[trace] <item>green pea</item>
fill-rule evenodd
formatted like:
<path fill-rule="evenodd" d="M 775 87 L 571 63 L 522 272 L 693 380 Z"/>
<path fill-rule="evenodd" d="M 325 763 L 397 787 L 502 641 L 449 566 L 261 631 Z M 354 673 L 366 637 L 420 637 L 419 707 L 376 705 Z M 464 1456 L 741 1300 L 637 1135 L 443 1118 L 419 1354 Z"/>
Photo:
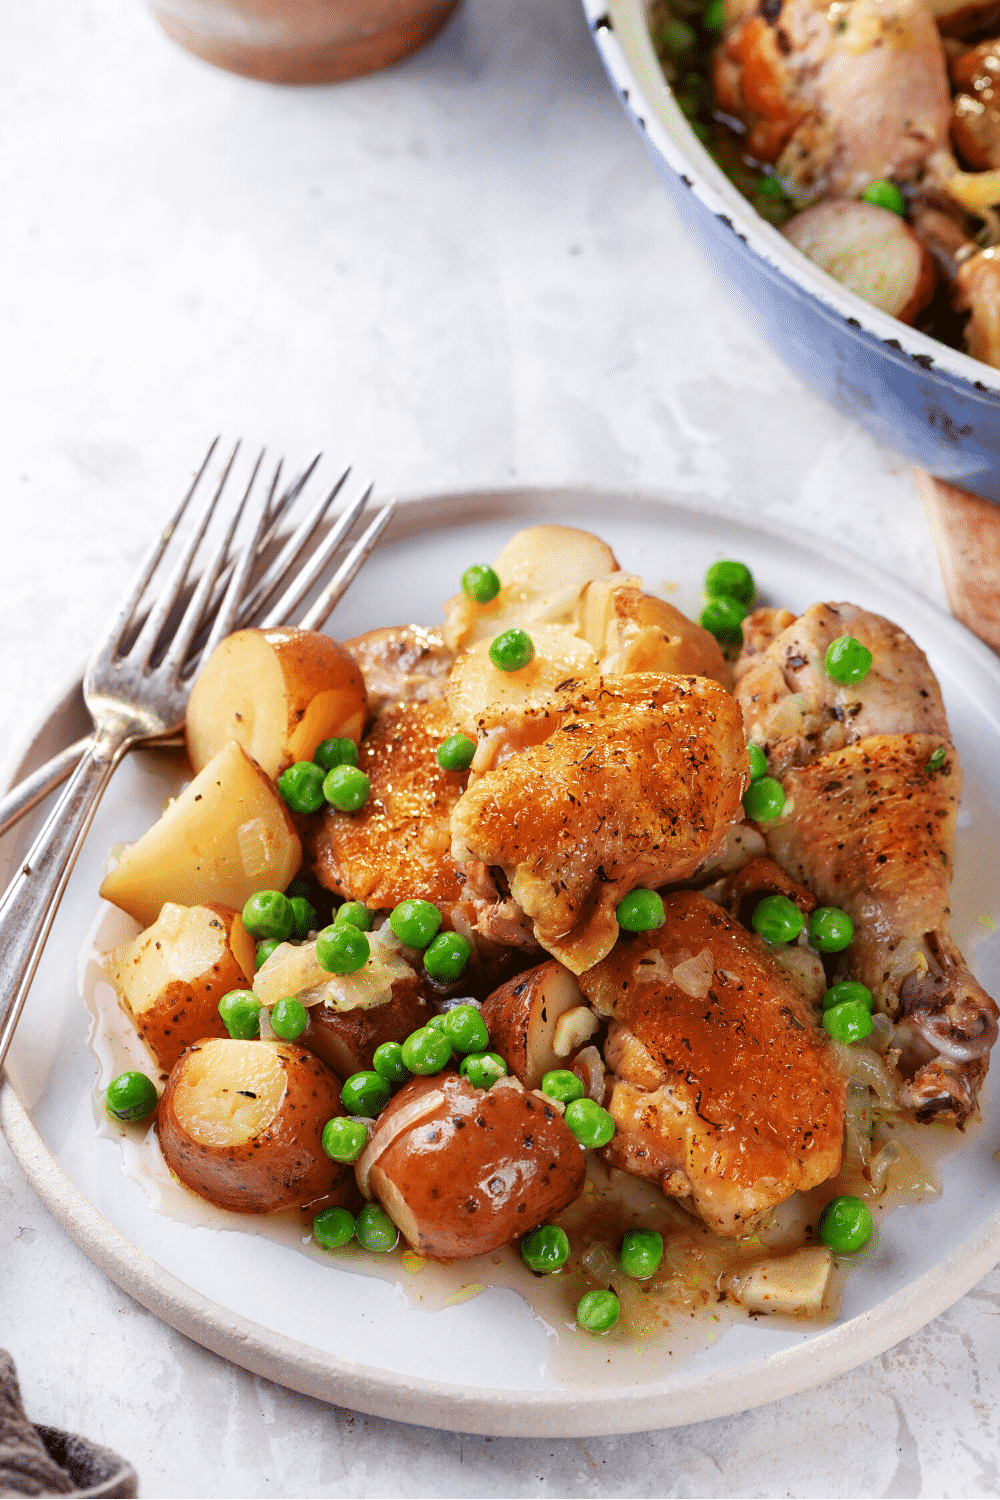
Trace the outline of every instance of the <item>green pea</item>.
<path fill-rule="evenodd" d="M 496 1051 L 477 1054 L 470 1054 L 462 1059 L 459 1071 L 475 1088 L 487 1090 L 500 1078 L 507 1074 L 507 1063 Z"/>
<path fill-rule="evenodd" d="M 489 649 L 489 657 L 496 669 L 509 673 L 521 670 L 533 661 L 535 654 L 534 645 L 528 633 L 518 627 L 514 627 L 496 636 Z"/>
<path fill-rule="evenodd" d="M 664 1247 L 663 1237 L 657 1232 L 649 1229 L 636 1228 L 628 1231 L 624 1236 L 619 1258 L 622 1269 L 633 1279 L 646 1280 L 653 1276 L 661 1263 Z"/>
<path fill-rule="evenodd" d="M 847 1194 L 835 1198 L 827 1204 L 819 1218 L 817 1229 L 818 1236 L 823 1243 L 838 1254 L 849 1254 L 861 1249 L 870 1240 L 873 1230 L 873 1221 L 867 1205 L 859 1198 Z"/>
<path fill-rule="evenodd" d="M 304 940 L 315 929 L 317 922 L 317 913 L 315 908 L 308 899 L 302 896 L 294 896 L 290 902 L 293 913 L 293 923 L 292 936 Z"/>
<path fill-rule="evenodd" d="M 343 1083 L 341 1091 L 341 1102 L 344 1109 L 351 1115 L 360 1115 L 372 1118 L 376 1117 L 387 1104 L 391 1096 L 391 1087 L 388 1081 L 376 1071 L 362 1071 L 352 1075 Z"/>
<path fill-rule="evenodd" d="M 656 892 L 643 888 L 635 888 L 616 906 L 616 917 L 619 927 L 628 932 L 643 932 L 653 930 L 662 926 L 665 920 L 665 913 L 662 899 Z"/>
<path fill-rule="evenodd" d="M 313 1236 L 318 1244 L 325 1249 L 337 1249 L 348 1243 L 353 1238 L 355 1231 L 355 1218 L 347 1209 L 340 1207 L 331 1207 L 322 1211 L 314 1217 L 312 1227 Z"/>
<path fill-rule="evenodd" d="M 608 1144 L 616 1131 L 612 1116 L 592 1099 L 588 1097 L 582 1097 L 573 1101 L 567 1105 L 563 1117 L 566 1124 L 578 1141 L 587 1149 L 598 1149 Z"/>
<path fill-rule="evenodd" d="M 568 1237 L 561 1227 L 553 1225 L 544 1225 L 521 1237 L 520 1246 L 522 1258 L 531 1271 L 541 1274 L 550 1274 L 560 1268 L 569 1259 L 570 1247 Z"/>
<path fill-rule="evenodd" d="M 307 1027 L 309 1019 L 307 1009 L 296 997 L 283 997 L 276 1002 L 270 1013 L 269 1019 L 272 1030 L 281 1040 L 295 1041 Z"/>
<path fill-rule="evenodd" d="M 755 584 L 751 571 L 742 563 L 730 560 L 720 560 L 712 565 L 707 571 L 704 582 L 704 591 L 708 597 L 728 596 L 747 606 L 754 600 Z"/>
<path fill-rule="evenodd" d="M 799 936 L 805 924 L 803 915 L 796 903 L 786 896 L 779 894 L 773 894 L 764 897 L 754 910 L 751 920 L 754 930 L 768 941 L 775 943 L 789 943 Z"/>
<path fill-rule="evenodd" d="M 758 181 L 754 195 L 765 202 L 778 203 L 787 201 L 787 195 L 780 181 L 774 177 L 766 175 Z"/>
<path fill-rule="evenodd" d="M 442 917 L 438 908 L 429 902 L 417 899 L 407 899 L 397 905 L 389 916 L 390 929 L 402 943 L 413 948 L 425 949 L 441 928 Z"/>
<path fill-rule="evenodd" d="M 120 1121 L 135 1121 L 147 1118 L 156 1107 L 158 1100 L 157 1089 L 147 1075 L 139 1071 L 129 1071 L 117 1076 L 108 1087 L 105 1097 L 105 1105 L 109 1114 Z"/>
<path fill-rule="evenodd" d="M 854 933 L 853 922 L 847 913 L 835 907 L 818 907 L 810 915 L 808 921 L 808 934 L 811 944 L 821 952 L 840 952 L 851 943 Z"/>
<path fill-rule="evenodd" d="M 928 759 L 925 769 L 929 773 L 933 774 L 939 771 L 943 768 L 945 761 L 947 752 L 946 747 L 942 745 L 937 748 Z"/>
<path fill-rule="evenodd" d="M 334 923 L 346 923 L 363 932 L 369 932 L 372 928 L 372 915 L 363 903 L 356 901 L 347 901 L 334 913 Z"/>
<path fill-rule="evenodd" d="M 900 189 L 891 181 L 884 179 L 876 179 L 869 183 L 861 195 L 862 199 L 870 204 L 887 210 L 901 217 L 905 217 L 907 209 L 906 199 Z"/>
<path fill-rule="evenodd" d="M 471 943 L 462 935 L 455 932 L 439 933 L 426 949 L 424 955 L 424 967 L 430 976 L 442 983 L 451 983 L 458 979 L 466 966 L 471 953 Z"/>
<path fill-rule="evenodd" d="M 269 940 L 286 941 L 291 935 L 294 923 L 294 916 L 291 902 L 282 892 L 266 890 L 258 892 L 249 898 L 242 911 L 242 921 L 247 932 L 254 940 Z"/>
<path fill-rule="evenodd" d="M 396 1226 L 382 1208 L 370 1202 L 358 1215 L 355 1226 L 355 1236 L 364 1249 L 374 1252 L 385 1253 L 393 1250 L 398 1242 L 399 1234 Z"/>
<path fill-rule="evenodd" d="M 255 960 L 257 970 L 261 969 L 270 957 L 282 943 L 277 939 L 268 939 L 257 944 Z"/>
<path fill-rule="evenodd" d="M 748 744 L 748 751 L 751 782 L 756 782 L 767 774 L 767 758 L 761 747 L 755 744 Z"/>
<path fill-rule="evenodd" d="M 712 598 L 702 611 L 700 617 L 700 625 L 714 635 L 720 643 L 733 644 L 742 642 L 742 621 L 746 614 L 746 609 L 739 600 L 727 595 L 720 595 Z"/>
<path fill-rule="evenodd" d="M 426 1026 L 412 1033 L 402 1044 L 401 1052 L 404 1065 L 411 1073 L 426 1076 L 436 1075 L 446 1067 L 452 1055 L 452 1044 L 442 1030 Z"/>
<path fill-rule="evenodd" d="M 338 1116 L 327 1121 L 323 1129 L 321 1140 L 324 1153 L 332 1159 L 344 1163 L 354 1163 L 362 1154 L 369 1140 L 367 1127 L 362 1120 Z"/>
<path fill-rule="evenodd" d="M 324 807 L 323 787 L 324 771 L 311 761 L 302 761 L 294 764 L 281 773 L 277 783 L 279 792 L 291 811 L 302 814 L 316 813 Z"/>
<path fill-rule="evenodd" d="M 567 1069 L 555 1069 L 548 1072 L 542 1077 L 541 1092 L 547 1096 L 567 1105 L 583 1097 L 586 1091 L 582 1080 L 574 1073 Z"/>
<path fill-rule="evenodd" d="M 390 1084 L 401 1084 L 409 1081 L 412 1075 L 403 1062 L 401 1043 L 390 1041 L 381 1044 L 373 1054 L 372 1066 L 375 1072 Z"/>
<path fill-rule="evenodd" d="M 313 762 L 326 773 L 340 765 L 357 767 L 359 758 L 358 747 L 351 738 L 329 738 L 322 741 L 317 747 L 313 756 Z"/>
<path fill-rule="evenodd" d="M 860 982 L 848 980 L 838 982 L 826 991 L 822 998 L 822 1003 L 825 1010 L 849 1001 L 864 1004 L 870 1013 L 874 1007 L 874 998 L 872 992 Z"/>
<path fill-rule="evenodd" d="M 370 946 L 367 936 L 348 922 L 338 922 L 321 930 L 316 939 L 316 961 L 319 966 L 330 973 L 343 974 L 356 972 L 365 966 L 370 956 Z"/>
<path fill-rule="evenodd" d="M 261 1008 L 261 1000 L 250 990 L 233 990 L 222 997 L 218 1004 L 219 1014 L 230 1036 L 236 1039 L 250 1039 L 259 1036 L 259 1015 Z"/>
<path fill-rule="evenodd" d="M 492 601 L 500 591 L 501 582 L 495 570 L 488 565 L 477 564 L 469 567 L 463 574 L 461 580 L 461 587 L 467 598 L 473 603 L 486 604 Z"/>
<path fill-rule="evenodd" d="M 472 1005 L 459 1005 L 444 1013 L 442 1017 L 442 1031 L 450 1043 L 454 1052 L 460 1056 L 484 1052 L 488 1046 L 490 1039 L 488 1030 L 478 1008 Z"/>
<path fill-rule="evenodd" d="M 721 34 L 725 24 L 725 0 L 709 0 L 704 12 L 702 24 L 705 30 L 714 35 Z"/>
<path fill-rule="evenodd" d="M 657 37 L 660 49 L 676 57 L 691 50 L 696 40 L 694 31 L 687 23 L 677 18 L 670 17 L 660 25 Z"/>
<path fill-rule="evenodd" d="M 326 801 L 340 812 L 350 813 L 359 810 L 368 800 L 371 789 L 370 780 L 363 772 L 349 765 L 342 764 L 333 767 L 326 775 L 322 784 L 323 795 Z"/>
<path fill-rule="evenodd" d="M 700 142 L 704 145 L 708 145 L 710 138 L 710 132 L 707 126 L 701 121 L 693 118 L 690 122 L 690 128 Z"/>
<path fill-rule="evenodd" d="M 862 682 L 868 674 L 873 660 L 872 653 L 862 644 L 853 637 L 848 635 L 836 638 L 827 649 L 824 661 L 826 672 L 831 679 L 842 685 L 853 685 Z"/>
<path fill-rule="evenodd" d="M 584 1294 L 577 1304 L 576 1315 L 577 1321 L 584 1330 L 593 1333 L 605 1333 L 615 1326 L 620 1314 L 620 1306 L 617 1296 L 611 1291 L 593 1290 Z"/>
<path fill-rule="evenodd" d="M 427 1027 L 443 1032 L 444 1028 L 444 1013 L 439 1013 L 431 1017 L 426 1024 Z"/>
<path fill-rule="evenodd" d="M 476 741 L 464 734 L 457 732 L 446 738 L 438 748 L 436 755 L 438 763 L 443 769 L 451 771 L 463 771 L 470 766 L 476 752 Z"/>
<path fill-rule="evenodd" d="M 771 821 L 779 816 L 784 809 L 786 799 L 781 783 L 774 778 L 765 775 L 751 782 L 744 793 L 743 806 L 746 816 L 753 821 L 760 822 Z"/>
<path fill-rule="evenodd" d="M 847 1000 L 825 1010 L 822 1018 L 824 1028 L 833 1040 L 849 1045 L 859 1041 L 870 1035 L 873 1029 L 872 1014 L 862 1001 Z"/>

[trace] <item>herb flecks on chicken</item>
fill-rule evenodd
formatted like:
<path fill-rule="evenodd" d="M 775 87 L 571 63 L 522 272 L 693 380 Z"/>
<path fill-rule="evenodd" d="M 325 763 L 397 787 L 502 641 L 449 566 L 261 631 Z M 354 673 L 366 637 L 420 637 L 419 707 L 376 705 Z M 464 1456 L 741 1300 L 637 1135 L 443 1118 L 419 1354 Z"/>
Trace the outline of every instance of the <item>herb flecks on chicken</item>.
<path fill-rule="evenodd" d="M 614 1076 L 608 1107 L 616 1123 L 616 1135 L 604 1154 L 610 1165 L 660 1183 L 665 1193 L 687 1199 L 710 1227 L 723 1236 L 747 1235 L 762 1216 L 799 1190 L 807 1190 L 836 1175 L 840 1167 L 846 1085 L 811 1006 L 762 942 L 701 893 L 679 892 L 665 897 L 666 923 L 657 932 L 621 938 L 611 954 L 579 980 L 595 1012 L 611 1020 L 604 1054 Z"/>
<path fill-rule="evenodd" d="M 458 862 L 474 861 L 501 869 L 515 901 L 533 922 L 537 941 L 575 973 L 582 973 L 610 952 L 618 933 L 614 908 L 632 888 L 686 880 L 720 843 L 739 812 L 748 764 L 738 708 L 730 695 L 710 679 L 633 674 L 575 687 L 550 709 L 552 729 L 544 742 L 530 745 L 471 785 L 452 813 L 453 855 Z"/>
<path fill-rule="evenodd" d="M 899 1101 L 923 1119 L 948 1118 L 960 1125 L 976 1111 L 976 1098 L 997 1032 L 997 1007 L 972 975 L 950 935 L 948 897 L 961 776 L 937 682 L 920 650 L 905 633 L 882 618 L 846 604 L 816 605 L 764 643 L 767 622 L 751 618 L 752 653 L 737 664 L 737 688 L 749 739 L 762 745 L 787 794 L 784 814 L 772 824 L 760 825 L 774 859 L 824 903 L 842 908 L 852 918 L 856 934 L 842 961 L 847 972 L 871 988 L 879 1008 L 897 1023 L 897 1040 L 908 1042 L 903 1059 L 913 1077 Z M 873 651 L 873 667 L 863 683 L 843 688 L 827 677 L 821 664 L 831 638 L 851 633 Z"/>
<path fill-rule="evenodd" d="M 436 749 L 455 728 L 445 697 L 400 705 L 385 711 L 359 746 L 359 767 L 371 780 L 371 793 L 363 809 L 350 815 L 328 808 L 311 840 L 315 874 L 324 886 L 346 898 L 365 902 L 371 910 L 390 909 L 405 899 L 416 898 L 447 907 L 463 898 L 463 883 L 450 853 L 450 815 L 462 792 L 465 774 L 445 771 L 437 763 Z"/>

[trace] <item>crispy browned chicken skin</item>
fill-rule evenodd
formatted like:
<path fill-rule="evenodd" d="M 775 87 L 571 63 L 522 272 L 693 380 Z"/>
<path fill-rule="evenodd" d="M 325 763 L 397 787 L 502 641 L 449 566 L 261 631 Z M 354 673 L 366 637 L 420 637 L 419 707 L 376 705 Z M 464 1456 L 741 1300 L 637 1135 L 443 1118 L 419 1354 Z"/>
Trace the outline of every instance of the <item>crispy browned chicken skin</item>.
<path fill-rule="evenodd" d="M 311 842 L 315 874 L 325 887 L 349 899 L 363 901 L 373 910 L 391 908 L 406 898 L 419 898 L 447 907 L 461 899 L 463 883 L 450 851 L 450 816 L 465 787 L 466 774 L 440 769 L 435 751 L 454 728 L 445 697 L 425 702 L 399 704 L 393 712 L 385 711 L 359 746 L 359 767 L 371 780 L 371 793 L 362 810 L 348 815 L 328 808 Z"/>
<path fill-rule="evenodd" d="M 655 932 L 621 937 L 611 954 L 578 981 L 597 1013 L 611 1019 L 604 1055 L 615 1076 L 608 1106 L 616 1124 L 616 1135 L 604 1154 L 611 1165 L 661 1183 L 664 1193 L 686 1198 L 713 1230 L 722 1235 L 747 1235 L 761 1216 L 794 1193 L 817 1185 L 839 1172 L 846 1085 L 812 1009 L 762 942 L 701 893 L 680 892 L 665 897 L 666 923 Z"/>
<path fill-rule="evenodd" d="M 901 1101 L 923 1118 L 946 1118 L 960 1125 L 976 1110 L 976 1098 L 997 1032 L 997 1008 L 972 975 L 949 933 L 948 891 L 962 772 L 951 743 L 940 690 L 923 653 L 904 632 L 881 617 L 845 604 L 820 604 L 789 624 L 772 612 L 759 611 L 748 623 L 749 648 L 737 666 L 737 688 L 749 739 L 764 747 L 772 774 L 781 777 L 787 800 L 783 817 L 761 826 L 773 857 L 824 904 L 842 907 L 854 921 L 855 937 L 843 956 L 847 971 L 872 989 L 878 1007 L 896 1021 L 914 1076 Z M 838 686 L 821 665 L 830 640 L 849 633 L 873 651 L 872 671 L 859 686 Z"/>
<path fill-rule="evenodd" d="M 653 887 L 689 878 L 738 815 L 748 764 L 738 708 L 729 694 L 710 679 L 633 674 L 570 686 L 548 712 L 552 728 L 544 742 L 531 745 L 472 784 L 452 812 L 453 854 L 458 861 L 477 861 L 502 870 L 515 901 L 532 920 L 538 942 L 578 974 L 609 952 L 618 934 L 615 907 L 634 886 Z"/>

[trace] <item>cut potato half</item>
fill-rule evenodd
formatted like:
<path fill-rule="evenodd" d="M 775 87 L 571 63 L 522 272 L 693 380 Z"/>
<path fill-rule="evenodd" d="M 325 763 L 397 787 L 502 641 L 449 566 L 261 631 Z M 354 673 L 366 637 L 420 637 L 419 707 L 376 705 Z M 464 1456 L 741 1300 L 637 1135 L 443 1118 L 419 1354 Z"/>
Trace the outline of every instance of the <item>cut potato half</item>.
<path fill-rule="evenodd" d="M 589 582 L 580 594 L 574 616 L 580 634 L 590 643 L 600 660 L 600 673 L 620 675 L 637 672 L 653 672 L 666 675 L 694 675 L 712 678 L 731 691 L 732 673 L 715 638 L 669 603 L 643 592 L 641 579 L 625 575 L 611 576 Z"/>
<path fill-rule="evenodd" d="M 248 987 L 255 972 L 255 944 L 247 933 L 237 912 L 215 903 L 187 908 L 167 901 L 154 925 L 108 956 L 108 973 L 120 1000 L 160 1068 L 169 1072 L 185 1047 L 203 1037 L 227 1035 L 217 1004 L 230 990 Z"/>
<path fill-rule="evenodd" d="M 568 1060 L 595 1034 L 599 1024 L 586 1002 L 574 975 L 558 961 L 550 961 L 516 977 L 495 991 L 482 1003 L 482 1016 L 490 1035 L 492 1047 L 503 1057 L 512 1073 L 529 1089 L 538 1089 L 546 1072 L 568 1066 Z"/>
<path fill-rule="evenodd" d="M 586 1178 L 585 1154 L 554 1105 L 536 1095 L 497 1085 L 487 1091 L 476 1089 L 466 1079 L 447 1072 L 428 1078 L 417 1078 L 403 1086 L 380 1116 L 376 1133 L 356 1170 L 363 1191 L 362 1170 L 366 1171 L 368 1188 L 420 1255 L 449 1260 L 488 1254 L 537 1226 L 581 1196 Z"/>
<path fill-rule="evenodd" d="M 554 525 L 541 525 L 521 531 L 509 541 L 492 564 L 503 586 L 494 600 L 484 605 L 473 603 L 461 592 L 446 602 L 443 635 L 448 646 L 459 650 L 481 641 L 489 641 L 510 626 L 537 623 L 557 624 L 569 622 L 581 587 L 593 579 L 620 569 L 611 549 L 595 535 L 579 529 Z"/>
<path fill-rule="evenodd" d="M 215 901 L 240 911 L 250 896 L 264 889 L 285 890 L 303 860 L 301 844 L 285 804 L 271 781 L 238 744 L 231 742 L 222 748 L 170 805 L 163 815 L 136 843 L 126 848 L 116 868 L 107 875 L 100 889 L 101 896 L 127 912 L 145 927 L 153 925 L 166 901 L 192 907 Z"/>
<path fill-rule="evenodd" d="M 329 1119 L 343 1114 L 338 1080 L 318 1058 L 295 1044 L 255 1040 L 206 1039 L 185 1050 L 169 1077 L 158 1107 L 156 1129 L 166 1162 L 182 1183 L 220 1207 L 242 1212 L 266 1213 L 311 1204 L 335 1192 L 349 1177 L 350 1169 L 328 1158 L 322 1148 L 322 1129 Z"/>
<path fill-rule="evenodd" d="M 533 661 L 519 670 L 508 673 L 495 667 L 489 657 L 490 641 L 482 641 L 459 657 L 452 672 L 449 690 L 449 708 L 455 723 L 471 735 L 477 735 L 481 720 L 488 711 L 491 726 L 519 722 L 526 710 L 543 709 L 561 685 L 570 680 L 591 678 L 597 674 L 597 658 L 592 646 L 575 634 L 571 625 L 533 625 L 529 632 L 536 653 Z"/>
<path fill-rule="evenodd" d="M 311 760 L 318 743 L 329 737 L 360 739 L 367 714 L 367 699 L 361 667 L 347 649 L 323 633 L 289 628 L 261 630 L 249 629 L 234 633 L 221 642 L 196 679 L 189 698 L 186 721 L 186 737 L 189 756 L 196 772 L 201 770 L 224 745 L 234 740 L 273 778 L 296 761 Z"/>
<path fill-rule="evenodd" d="M 842 285 L 876 307 L 908 324 L 929 303 L 938 279 L 932 258 L 908 224 L 897 214 L 863 201 L 840 200 L 817 204 L 794 216 L 781 231 L 795 246 Z"/>

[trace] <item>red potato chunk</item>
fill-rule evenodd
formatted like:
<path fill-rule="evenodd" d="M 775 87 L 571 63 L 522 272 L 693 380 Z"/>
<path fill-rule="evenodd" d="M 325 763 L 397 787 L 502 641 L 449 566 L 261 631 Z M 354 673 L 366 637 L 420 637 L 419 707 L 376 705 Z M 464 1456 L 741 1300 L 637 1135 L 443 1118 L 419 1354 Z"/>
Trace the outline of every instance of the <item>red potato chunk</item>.
<path fill-rule="evenodd" d="M 553 1069 L 570 1067 L 570 1058 L 598 1031 L 599 1022 L 587 1004 L 574 975 L 558 961 L 550 961 L 515 977 L 492 993 L 483 1003 L 482 1016 L 490 1035 L 492 1048 L 503 1057 L 512 1072 L 528 1090 L 539 1088 L 545 1073 Z"/>
<path fill-rule="evenodd" d="M 184 1184 L 219 1207 L 239 1212 L 266 1213 L 302 1206 L 327 1198 L 349 1180 L 350 1169 L 329 1159 L 322 1149 L 322 1130 L 328 1120 L 343 1113 L 338 1080 L 321 1061 L 299 1045 L 269 1041 L 208 1038 L 192 1046 L 181 1057 L 171 1073 L 158 1106 L 156 1129 L 166 1163 Z"/>
<path fill-rule="evenodd" d="M 342 1011 L 331 1009 L 321 1003 L 308 1008 L 308 1026 L 297 1040 L 320 1058 L 343 1080 L 360 1071 L 371 1069 L 375 1050 L 386 1041 L 402 1042 L 414 1031 L 426 1025 L 434 1013 L 422 995 L 419 978 L 415 974 L 411 979 L 393 983 L 391 1000 L 379 1006 Z"/>
<path fill-rule="evenodd" d="M 781 231 L 795 246 L 837 281 L 872 305 L 909 324 L 932 298 L 937 278 L 932 258 L 909 226 L 899 215 L 862 201 L 839 200 L 817 204 L 794 216 Z"/>
<path fill-rule="evenodd" d="M 457 1074 L 414 1079 L 397 1094 L 379 1117 L 377 1132 L 356 1167 L 359 1188 L 378 1200 L 413 1248 L 428 1257 L 447 1261 L 490 1253 L 545 1221 L 580 1196 L 585 1183 L 585 1151 L 565 1124 L 558 1110 L 545 1100 L 516 1086 L 498 1084 L 488 1091 L 479 1090 Z"/>
<path fill-rule="evenodd" d="M 240 915 L 232 909 L 213 903 L 188 908 L 169 902 L 164 904 L 158 920 L 131 942 L 116 949 L 109 957 L 109 976 L 121 1002 L 159 1067 L 169 1072 L 185 1048 L 201 1038 L 227 1035 L 217 1004 L 229 991 L 248 987 L 255 971 L 255 945 L 243 927 Z"/>

